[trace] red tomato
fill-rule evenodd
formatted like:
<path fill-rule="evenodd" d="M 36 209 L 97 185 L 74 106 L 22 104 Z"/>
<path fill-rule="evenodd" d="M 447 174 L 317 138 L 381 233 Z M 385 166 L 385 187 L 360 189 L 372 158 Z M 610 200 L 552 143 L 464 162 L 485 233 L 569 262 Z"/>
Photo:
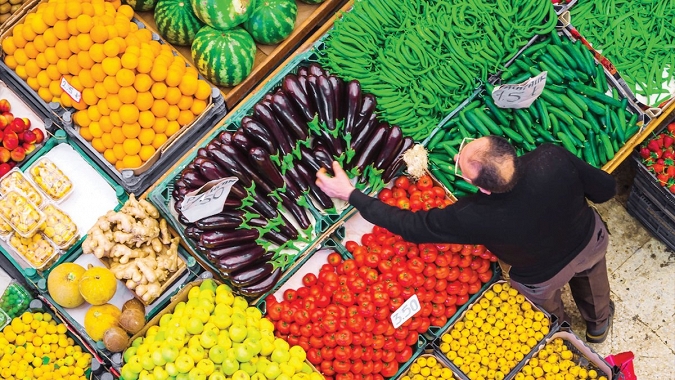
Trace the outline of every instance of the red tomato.
<path fill-rule="evenodd" d="M 432 188 L 433 186 L 433 182 L 430 176 L 426 175 L 423 175 L 425 176 L 420 177 L 416 184 L 417 188 L 421 190 L 427 190 Z"/>
<path fill-rule="evenodd" d="M 292 289 L 287 289 L 284 293 L 284 300 L 291 302 L 295 301 L 297 297 L 297 294 L 296 290 Z"/>
<path fill-rule="evenodd" d="M 328 263 L 334 266 L 335 267 L 342 262 L 342 257 L 336 252 L 332 252 L 332 253 L 328 255 L 327 259 Z"/>
<path fill-rule="evenodd" d="M 421 197 L 424 202 L 431 200 L 435 198 L 435 195 L 433 191 L 429 189 L 427 190 L 422 191 Z"/>
<path fill-rule="evenodd" d="M 394 186 L 397 188 L 400 188 L 406 190 L 409 188 L 410 184 L 410 183 L 409 179 L 405 176 L 400 176 L 402 177 L 398 177 L 394 182 Z"/>
<path fill-rule="evenodd" d="M 392 192 L 392 195 L 394 199 L 406 198 L 407 197 L 407 193 L 404 189 L 398 188 L 394 188 Z"/>
<path fill-rule="evenodd" d="M 324 360 L 324 358 L 322 358 L 322 362 L 320 364 L 320 372 L 326 376 L 331 376 L 335 375 L 335 371 L 333 367 L 333 363 L 332 361 Z"/>
<path fill-rule="evenodd" d="M 457 300 L 456 305 L 462 305 L 468 302 L 469 296 L 466 294 L 465 294 L 457 297 Z"/>
<path fill-rule="evenodd" d="M 408 187 L 407 192 L 410 194 L 415 193 L 413 192 L 419 191 L 416 185 L 412 184 Z"/>
<path fill-rule="evenodd" d="M 372 233 L 365 233 L 361 238 L 361 244 L 365 246 L 368 246 L 372 244 L 375 240 L 375 235 Z"/>
<path fill-rule="evenodd" d="M 445 195 L 445 191 L 440 187 L 438 186 L 434 186 L 433 185 L 432 190 L 437 198 L 441 199 L 445 199 L 446 193 Z"/>
<path fill-rule="evenodd" d="M 399 367 L 399 365 L 396 361 L 392 360 L 392 361 L 382 363 L 382 368 L 380 372 L 379 373 L 382 377 L 386 378 L 394 376 L 398 371 Z"/>
<path fill-rule="evenodd" d="M 384 202 L 385 201 L 388 199 L 392 198 L 393 194 L 391 189 L 385 188 L 386 189 L 382 189 L 378 195 L 378 198 L 382 201 Z"/>
<path fill-rule="evenodd" d="M 387 199 L 384 203 L 390 206 L 394 206 L 395 208 L 396 204 L 396 199 L 392 197 L 393 198 Z"/>
<path fill-rule="evenodd" d="M 323 360 L 320 353 L 319 349 L 314 347 L 311 347 L 307 352 L 306 356 L 309 362 L 316 366 L 322 364 Z M 322 369 L 321 368 L 322 374 L 326 374 L 324 370 Z"/>
<path fill-rule="evenodd" d="M 302 281 L 303 285 L 307 287 L 311 287 L 312 285 L 316 284 L 317 280 L 317 278 L 315 274 L 311 273 L 308 273 L 304 275 Z"/>
<path fill-rule="evenodd" d="M 407 199 L 409 198 L 399 198 L 396 203 L 396 206 L 401 209 L 408 210 L 410 209 L 410 201 Z"/>
<path fill-rule="evenodd" d="M 396 354 L 395 359 L 398 363 L 404 363 L 408 361 L 412 356 L 412 348 L 408 346 L 406 346 L 403 350 Z"/>
<path fill-rule="evenodd" d="M 357 246 L 358 248 L 358 243 L 355 242 L 350 240 L 351 241 L 347 241 L 345 244 L 346 249 L 351 253 L 353 253 L 356 248 Z"/>

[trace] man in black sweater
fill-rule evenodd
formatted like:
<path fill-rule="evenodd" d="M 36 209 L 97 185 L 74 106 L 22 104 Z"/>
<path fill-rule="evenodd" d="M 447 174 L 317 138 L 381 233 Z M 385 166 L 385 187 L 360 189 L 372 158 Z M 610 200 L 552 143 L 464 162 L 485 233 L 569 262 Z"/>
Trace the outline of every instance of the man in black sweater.
<path fill-rule="evenodd" d="M 615 181 L 612 176 L 587 164 L 563 148 L 554 145 L 546 144 L 518 158 L 513 148 L 505 139 L 495 136 L 487 136 L 467 143 L 455 159 L 464 179 L 480 188 L 480 193 L 462 198 L 454 204 L 443 209 L 413 212 L 389 206 L 354 189 L 345 173 L 335 161 L 333 165 L 335 176 L 330 178 L 321 170 L 317 175 L 317 184 L 329 196 L 347 200 L 369 221 L 403 237 L 407 241 L 418 243 L 436 243 L 483 244 L 503 262 L 511 265 L 510 274 L 512 286 L 548 312 L 568 321 L 561 298 L 561 288 L 568 282 L 575 301 L 587 325 L 586 340 L 593 343 L 604 342 L 611 325 L 613 311 L 605 258 L 608 241 L 606 226 L 595 210 L 590 207 L 586 199 L 596 203 L 608 202 L 615 194 Z"/>

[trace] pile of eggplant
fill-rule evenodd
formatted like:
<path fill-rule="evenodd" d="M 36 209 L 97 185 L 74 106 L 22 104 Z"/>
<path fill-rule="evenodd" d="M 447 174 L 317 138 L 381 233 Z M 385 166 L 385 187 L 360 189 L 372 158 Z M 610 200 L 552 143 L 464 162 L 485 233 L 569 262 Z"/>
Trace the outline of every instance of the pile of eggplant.
<path fill-rule="evenodd" d="M 173 189 L 174 207 L 181 223 L 186 226 L 185 235 L 194 241 L 198 250 L 211 261 L 243 296 L 255 298 L 271 290 L 279 279 L 284 269 L 293 262 L 294 254 L 298 253 L 298 242 L 310 243 L 313 235 L 313 209 L 322 214 L 337 213 L 332 200 L 315 185 L 316 172 L 324 167 L 332 175 L 332 161 L 338 160 L 352 177 L 358 177 L 357 186 L 378 187 L 391 180 L 403 164 L 402 153 L 413 145 L 413 139 L 403 137 L 400 127 L 377 122 L 375 98 L 369 94 L 362 94 L 359 81 L 346 82 L 327 73 L 318 65 L 312 64 L 284 77 L 281 87 L 266 96 L 252 107 L 251 114 L 242 118 L 239 128 L 234 132 L 224 131 L 197 152 L 196 158 L 184 168 Z M 222 211 L 192 223 L 181 213 L 181 203 L 187 194 L 200 188 L 208 182 L 226 177 L 236 177 L 239 181 L 233 185 Z"/>

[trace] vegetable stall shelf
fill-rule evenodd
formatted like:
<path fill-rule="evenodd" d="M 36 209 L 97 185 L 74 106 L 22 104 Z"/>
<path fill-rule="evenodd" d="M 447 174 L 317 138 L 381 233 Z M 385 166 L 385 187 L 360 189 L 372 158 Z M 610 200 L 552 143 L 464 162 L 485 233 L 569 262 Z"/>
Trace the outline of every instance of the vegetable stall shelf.
<path fill-rule="evenodd" d="M 299 46 L 300 46 L 311 33 L 334 15 L 337 10 L 344 4 L 346 0 L 326 0 L 319 4 L 311 4 L 297 1 L 297 16 L 294 30 L 284 41 L 274 45 L 256 44 L 256 52 L 252 72 L 238 85 L 231 87 L 219 87 L 224 95 L 225 103 L 228 109 L 232 109 L 244 99 L 259 83 L 263 83 L 269 76 L 271 72 Z M 154 30 L 157 30 L 154 16 L 152 12 L 140 12 L 138 17 Z M 190 47 L 175 46 L 177 50 L 192 64 L 193 60 Z"/>

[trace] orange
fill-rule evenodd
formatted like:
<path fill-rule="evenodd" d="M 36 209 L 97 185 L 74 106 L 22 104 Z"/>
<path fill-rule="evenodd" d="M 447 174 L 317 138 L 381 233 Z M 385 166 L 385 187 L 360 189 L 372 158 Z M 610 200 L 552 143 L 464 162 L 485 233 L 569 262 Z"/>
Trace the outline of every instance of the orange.
<path fill-rule="evenodd" d="M 89 51 L 89 50 L 93 44 L 92 37 L 88 34 L 79 34 L 77 37 L 77 45 L 81 52 L 82 51 Z"/>
<path fill-rule="evenodd" d="M 39 72 L 37 76 L 36 77 L 41 87 L 48 87 L 51 81 L 46 71 L 46 70 Z"/>
<path fill-rule="evenodd" d="M 155 149 L 159 149 L 160 147 L 164 145 L 164 143 L 168 140 L 167 136 L 163 133 L 160 133 L 156 134 L 154 139 L 152 145 Z"/>
<path fill-rule="evenodd" d="M 134 103 L 137 99 L 138 94 L 137 94 L 136 90 L 132 87 L 121 87 L 118 94 L 119 96 L 120 101 L 124 104 L 134 104 Z"/>
<path fill-rule="evenodd" d="M 154 147 L 150 145 L 147 145 L 142 147 L 139 153 L 139 156 L 142 161 L 148 161 L 156 151 Z"/>
<path fill-rule="evenodd" d="M 128 47 L 134 47 L 139 48 L 141 43 L 135 35 L 136 34 L 130 33 L 124 39 L 127 46 Z M 136 25 L 134 24 L 129 24 L 132 25 Z"/>
<path fill-rule="evenodd" d="M 26 62 L 25 67 L 28 77 L 36 78 L 38 74 L 41 70 L 36 61 L 37 60 L 31 59 Z"/>
<path fill-rule="evenodd" d="M 62 40 L 66 40 L 71 36 L 68 30 L 68 26 L 67 21 L 58 21 L 53 27 L 55 36 L 58 38 Z"/>
<path fill-rule="evenodd" d="M 166 79 L 167 75 L 167 68 L 163 66 L 159 65 L 155 65 L 152 69 L 150 74 L 153 80 L 158 81 L 163 81 Z"/>
<path fill-rule="evenodd" d="M 102 100 L 104 100 L 107 98 L 108 94 L 103 83 L 99 82 L 94 85 L 94 91 L 97 97 L 98 97 Z M 109 112 L 109 110 L 106 105 L 106 108 Z"/>
<path fill-rule="evenodd" d="M 135 79 L 133 83 L 134 84 L 134 88 L 139 92 L 146 92 L 150 90 L 153 85 L 153 80 L 146 74 L 140 74 L 135 76 Z"/>
<path fill-rule="evenodd" d="M 173 67 L 168 70 L 167 75 L 165 81 L 166 85 L 172 87 L 178 87 L 181 82 L 182 72 L 181 72 Z"/>
<path fill-rule="evenodd" d="M 44 52 L 44 51 L 47 47 L 43 35 L 38 35 L 32 42 L 35 47 L 38 51 L 39 52 Z M 8 38 L 4 40 L 3 39 L 3 43 L 5 41 L 12 41 L 14 40 Z"/>
<path fill-rule="evenodd" d="M 103 0 L 98 0 L 100 1 L 95 0 L 91 2 L 93 7 L 94 7 L 94 11 L 96 16 L 101 16 L 105 14 L 105 4 Z"/>
<path fill-rule="evenodd" d="M 49 27 L 45 22 L 43 17 L 41 16 L 36 15 L 36 17 L 33 17 L 30 23 L 31 28 L 35 33 L 39 35 L 43 33 Z"/>
<path fill-rule="evenodd" d="M 23 25 L 19 24 L 13 29 L 13 33 L 12 36 L 14 45 L 18 48 L 22 48 L 26 45 L 27 41 L 26 40 L 22 35 L 22 33 Z"/>
<path fill-rule="evenodd" d="M 79 65 L 76 55 L 72 55 L 74 56 L 69 57 L 67 61 L 68 71 L 71 75 L 78 75 L 81 70 L 81 68 Z M 47 55 L 47 60 L 51 62 L 49 59 L 49 55 Z"/>
<path fill-rule="evenodd" d="M 34 42 L 28 42 L 24 48 L 24 50 L 27 56 L 31 59 L 35 59 L 39 53 L 38 49 L 35 46 Z"/>
<path fill-rule="evenodd" d="M 122 160 L 126 155 L 123 148 L 122 142 L 116 142 L 112 149 L 116 159 L 118 160 Z"/>
<path fill-rule="evenodd" d="M 180 101 L 182 94 L 180 90 L 176 87 L 169 87 L 167 90 L 166 96 L 164 98 L 169 105 L 176 105 Z"/>
<path fill-rule="evenodd" d="M 55 96 L 59 96 L 60 97 L 63 93 L 63 91 L 61 87 L 60 86 L 60 82 L 58 81 L 52 81 L 49 86 L 49 89 L 51 93 Z M 64 96 L 64 100 L 66 98 L 70 98 L 68 96 Z"/>
<path fill-rule="evenodd" d="M 52 81 L 56 81 L 58 82 L 61 78 L 62 74 L 59 71 L 57 66 L 55 65 L 49 65 L 46 70 L 47 74 Z"/>
<path fill-rule="evenodd" d="M 129 20 L 133 19 L 134 12 L 133 8 L 127 4 L 123 4 L 117 9 L 117 13 L 124 16 Z"/>
<path fill-rule="evenodd" d="M 109 133 L 113 130 L 113 125 L 111 121 L 109 116 L 101 116 L 99 123 L 101 127 L 101 128 L 105 133 Z M 99 110 L 101 106 L 101 102 L 99 102 L 98 106 Z"/>
<path fill-rule="evenodd" d="M 120 91 L 120 87 L 115 78 L 116 77 L 109 76 L 104 79 L 103 82 L 105 89 L 109 94 L 116 94 Z"/>
<path fill-rule="evenodd" d="M 80 33 L 89 33 L 93 26 L 93 21 L 92 17 L 86 14 L 82 14 L 78 16 L 76 20 L 77 28 Z"/>
<path fill-rule="evenodd" d="M 152 41 L 152 32 L 148 29 L 139 29 L 136 33 L 136 35 L 142 43 L 143 42 L 148 42 Z"/>
<path fill-rule="evenodd" d="M 109 40 L 104 43 L 103 48 L 104 54 L 108 57 L 115 57 L 119 54 L 120 50 L 120 46 L 114 41 L 113 40 Z"/>
<path fill-rule="evenodd" d="M 132 70 L 126 68 L 122 68 L 117 71 L 115 75 L 115 78 L 118 84 L 123 87 L 128 87 L 134 85 L 136 80 L 136 76 Z M 143 74 L 138 74 L 141 75 Z"/>
<path fill-rule="evenodd" d="M 114 25 L 114 26 L 117 30 L 117 32 L 118 36 L 124 38 L 128 36 L 130 31 L 130 29 L 129 22 L 122 21 L 120 22 L 116 21 Z"/>
<path fill-rule="evenodd" d="M 140 135 L 141 129 L 140 125 L 136 122 L 129 124 L 123 124 L 122 127 L 122 132 L 125 137 L 126 138 L 130 139 L 138 137 Z"/>
<path fill-rule="evenodd" d="M 207 105 L 206 101 L 197 99 L 195 101 L 194 99 L 192 106 L 189 110 L 195 115 L 199 115 L 204 111 L 207 106 Z"/>
<path fill-rule="evenodd" d="M 85 69 L 89 69 L 93 66 L 95 62 L 94 62 L 86 51 L 80 51 L 77 55 L 77 61 L 81 68 Z M 105 70 L 105 65 L 104 68 Z"/>
<path fill-rule="evenodd" d="M 101 114 L 99 110 L 97 105 L 93 105 L 93 106 L 88 107 L 87 111 L 86 109 L 87 114 L 91 121 L 94 121 L 99 122 L 101 118 Z"/>
<path fill-rule="evenodd" d="M 80 135 L 87 141 L 91 141 L 93 138 L 90 131 L 89 132 L 89 128 L 85 127 L 83 127 L 79 129 L 79 131 Z"/>
<path fill-rule="evenodd" d="M 115 20 L 114 17 L 108 14 L 107 14 L 98 18 L 101 23 L 106 26 L 113 25 Z"/>
<path fill-rule="evenodd" d="M 167 128 L 165 132 L 165 133 L 167 137 L 171 137 L 174 134 L 180 130 L 180 125 L 175 121 L 169 121 L 168 125 L 167 123 Z"/>
<path fill-rule="evenodd" d="M 103 154 L 104 158 L 110 163 L 114 165 L 117 161 L 117 159 L 114 154 L 114 151 L 111 149 L 106 149 Z"/>
<path fill-rule="evenodd" d="M 57 3 L 55 9 L 55 14 L 57 19 L 60 20 L 67 20 L 68 16 L 66 10 L 66 6 L 65 2 L 61 3 Z"/>
<path fill-rule="evenodd" d="M 30 26 L 31 25 L 24 25 L 22 29 L 22 36 L 28 43 L 28 41 L 32 41 L 37 35 L 32 29 Z"/>
<path fill-rule="evenodd" d="M 52 3 L 47 6 L 44 11 L 41 15 L 45 24 L 49 26 L 53 26 L 56 23 L 57 19 L 54 11 L 55 5 Z"/>
<path fill-rule="evenodd" d="M 24 66 L 18 65 L 15 69 L 16 74 L 22 79 L 25 80 L 29 77 L 28 76 L 27 74 Z"/>
<path fill-rule="evenodd" d="M 92 121 L 89 126 L 89 129 L 93 137 L 98 138 L 100 138 L 101 137 L 103 133 L 98 122 Z"/>
<path fill-rule="evenodd" d="M 98 63 L 97 63 L 92 66 L 91 70 L 92 76 L 96 82 L 102 83 L 105 79 L 107 76 L 103 70 L 102 64 Z"/>
<path fill-rule="evenodd" d="M 88 106 L 92 106 L 98 103 L 99 99 L 95 94 L 93 88 L 85 88 L 82 92 L 82 99 Z"/>
<path fill-rule="evenodd" d="M 89 49 L 89 54 L 93 61 L 97 63 L 101 63 L 106 57 L 106 55 L 104 52 L 104 44 L 101 44 L 97 43 L 92 45 Z"/>
<path fill-rule="evenodd" d="M 121 144 L 126 140 L 126 136 L 123 134 L 123 130 L 122 127 L 113 127 L 110 133 L 113 140 L 116 144 Z"/>
<path fill-rule="evenodd" d="M 151 93 L 147 92 L 142 92 L 138 93 L 137 97 L 134 103 L 139 110 L 140 111 L 145 111 L 150 110 L 154 102 L 154 98 Z"/>
<path fill-rule="evenodd" d="M 70 96 L 66 94 L 63 94 L 60 99 L 60 102 L 62 106 L 67 108 L 72 107 L 73 107 L 73 101 L 71 97 L 70 99 Z"/>
<path fill-rule="evenodd" d="M 170 121 L 176 121 L 179 116 L 181 111 L 180 110 L 176 105 L 170 105 L 168 109 L 166 116 L 166 118 Z"/>
<path fill-rule="evenodd" d="M 100 24 L 96 24 L 91 28 L 90 32 L 91 38 L 94 42 L 99 43 L 104 43 L 109 39 L 109 35 L 108 30 L 105 26 Z"/>
<path fill-rule="evenodd" d="M 138 155 L 126 155 L 123 160 L 123 164 L 124 168 L 136 168 L 142 165 L 142 161 Z"/>
<path fill-rule="evenodd" d="M 1 45 L 3 50 L 6 54 L 11 55 L 16 51 L 17 47 L 15 46 L 13 38 L 5 38 L 4 40 L 3 38 Z"/>
<path fill-rule="evenodd" d="M 126 43 L 124 39 L 124 38 L 118 36 L 113 39 L 112 40 L 118 45 L 119 49 L 119 53 L 121 54 L 125 52 L 127 47 Z"/>
<path fill-rule="evenodd" d="M 137 122 L 139 115 L 139 110 L 135 105 L 125 104 L 121 106 L 119 111 L 122 121 L 127 124 L 131 124 Z"/>
<path fill-rule="evenodd" d="M 120 100 L 118 95 L 109 95 L 106 99 L 107 104 L 111 111 L 111 119 L 115 125 L 121 125 L 121 120 L 122 119 L 115 119 L 113 116 L 115 111 L 119 111 L 122 105 L 122 103 Z M 120 122 L 118 123 L 114 121 L 119 120 L 120 120 Z"/>
<path fill-rule="evenodd" d="M 44 53 L 40 53 L 36 58 L 36 63 L 41 69 L 45 69 L 49 66 L 49 62 L 47 62 L 46 57 Z M 60 59 L 59 62 L 61 61 Z"/>
<path fill-rule="evenodd" d="M 40 86 L 36 78 L 34 78 L 28 77 L 26 80 L 27 85 L 32 89 L 37 92 L 40 87 Z M 51 91 L 54 96 L 54 92 L 52 91 L 51 90 L 51 83 L 50 85 L 50 93 Z"/>
<path fill-rule="evenodd" d="M 155 122 L 153 126 L 152 125 L 153 130 L 157 133 L 164 133 L 166 129 L 168 124 L 168 120 L 163 117 L 159 117 L 155 119 Z"/>
<path fill-rule="evenodd" d="M 155 133 L 151 128 L 149 129 L 142 129 L 139 134 L 138 138 L 142 145 L 151 145 L 153 140 L 154 140 Z"/>
<path fill-rule="evenodd" d="M 168 111 L 169 105 L 165 100 L 161 99 L 157 100 L 155 100 L 152 105 L 151 110 L 156 117 L 164 117 L 167 115 Z"/>
<path fill-rule="evenodd" d="M 184 75 L 181 80 L 179 88 L 183 95 L 190 96 L 194 95 L 196 93 L 198 85 L 198 80 L 190 75 Z"/>
<path fill-rule="evenodd" d="M 46 47 L 54 47 L 58 41 L 59 40 L 56 36 L 53 28 L 49 28 L 42 34 L 42 39 Z M 19 46 L 22 47 L 24 46 Z"/>
<path fill-rule="evenodd" d="M 91 120 L 88 115 L 88 111 L 79 111 L 74 114 L 73 119 L 73 120 L 76 124 L 77 125 L 81 127 L 89 127 Z"/>
<path fill-rule="evenodd" d="M 88 15 L 92 17 L 96 14 L 95 13 L 93 6 L 88 2 L 84 2 L 81 4 L 82 8 L 82 13 Z"/>
<path fill-rule="evenodd" d="M 93 138 L 91 142 L 92 146 L 97 152 L 102 153 L 104 152 L 106 148 L 103 143 L 101 139 L 102 138 Z M 61 367 L 64 368 L 68 368 L 66 367 Z"/>
<path fill-rule="evenodd" d="M 68 42 L 68 40 L 59 40 L 56 45 L 55 47 L 57 56 L 60 58 L 65 59 L 69 58 L 72 54 Z"/>
<path fill-rule="evenodd" d="M 71 52 L 75 54 L 79 53 L 80 51 L 77 40 L 77 36 L 71 36 L 68 40 L 68 46 Z"/>
<path fill-rule="evenodd" d="M 101 138 L 101 139 L 103 146 L 107 149 L 112 149 L 115 143 L 113 141 L 110 133 L 104 133 Z"/>
<path fill-rule="evenodd" d="M 14 57 L 10 55 L 6 55 L 4 59 L 4 62 L 10 69 L 15 70 L 18 66 Z"/>
<path fill-rule="evenodd" d="M 139 123 L 141 127 L 147 129 L 151 129 L 153 126 L 155 121 L 155 117 L 153 113 L 150 111 L 145 110 L 147 111 L 141 111 L 139 115 Z"/>
<path fill-rule="evenodd" d="M 93 88 L 96 83 L 96 81 L 94 80 L 90 70 L 84 69 L 82 70 L 81 70 L 78 76 L 80 80 L 80 81 L 85 88 Z"/>
<path fill-rule="evenodd" d="M 177 121 L 180 126 L 184 126 L 190 123 L 194 120 L 195 116 L 190 110 L 182 110 L 184 111 L 180 111 L 180 113 L 177 119 Z"/>
<path fill-rule="evenodd" d="M 108 57 L 104 59 L 102 63 L 104 72 L 110 76 L 115 76 L 117 73 L 121 68 L 121 63 L 119 58 L 117 57 Z"/>
<path fill-rule="evenodd" d="M 60 74 L 65 75 L 69 75 L 68 64 L 68 60 L 65 60 L 61 59 L 57 62 L 56 66 Z"/>
<path fill-rule="evenodd" d="M 177 105 L 178 106 L 180 110 L 189 110 L 192 106 L 193 102 L 193 98 L 189 96 L 182 96 L 180 100 Z"/>
<path fill-rule="evenodd" d="M 23 66 L 28 60 L 29 59 L 27 55 L 23 49 L 17 49 L 17 50 L 14 55 L 14 57 L 19 65 Z"/>
<path fill-rule="evenodd" d="M 72 36 L 70 37 L 78 35 L 80 33 L 78 29 L 77 28 L 77 23 L 76 19 L 69 19 L 67 22 L 67 27 L 68 33 Z"/>
<path fill-rule="evenodd" d="M 113 25 L 107 25 L 106 28 L 108 32 L 108 40 L 111 40 L 117 37 L 118 37 L 117 30 Z"/>
<path fill-rule="evenodd" d="M 197 88 L 194 95 L 195 98 L 201 100 L 207 100 L 211 94 L 212 90 L 211 86 L 205 81 L 203 80 L 199 80 L 197 86 Z"/>
<path fill-rule="evenodd" d="M 143 56 L 141 56 L 138 61 L 137 70 L 140 73 L 150 73 L 153 68 L 153 60 L 147 57 Z"/>
<path fill-rule="evenodd" d="M 80 92 L 84 90 L 84 85 L 83 87 L 80 81 L 79 82 L 79 77 L 75 76 L 74 76 L 70 78 L 69 83 Z"/>
<path fill-rule="evenodd" d="M 165 84 L 161 82 L 157 82 L 152 85 L 151 92 L 154 98 L 157 99 L 164 99 L 168 90 Z"/>
<path fill-rule="evenodd" d="M 140 141 L 138 139 L 134 138 L 128 138 L 123 144 L 124 150 L 127 155 L 136 155 L 140 151 L 141 145 Z"/>

